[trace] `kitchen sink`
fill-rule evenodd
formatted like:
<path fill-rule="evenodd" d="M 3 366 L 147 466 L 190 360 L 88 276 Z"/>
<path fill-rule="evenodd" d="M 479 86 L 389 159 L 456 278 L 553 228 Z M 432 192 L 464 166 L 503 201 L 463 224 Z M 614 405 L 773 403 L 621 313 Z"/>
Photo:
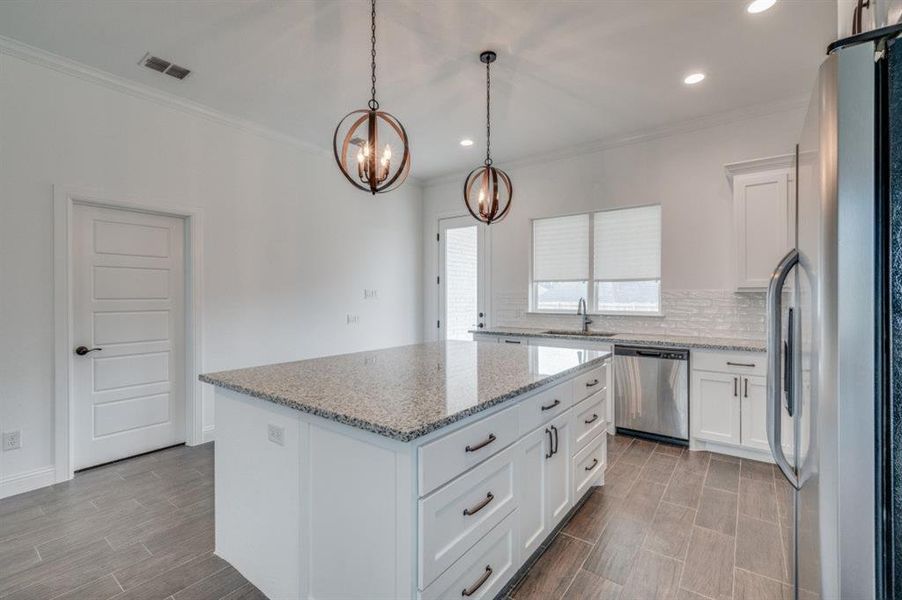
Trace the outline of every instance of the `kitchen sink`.
<path fill-rule="evenodd" d="M 590 337 L 611 337 L 617 334 L 610 332 L 600 332 L 594 331 L 584 332 L 580 330 L 552 329 L 541 332 L 544 334 L 557 335 L 574 335 Z"/>

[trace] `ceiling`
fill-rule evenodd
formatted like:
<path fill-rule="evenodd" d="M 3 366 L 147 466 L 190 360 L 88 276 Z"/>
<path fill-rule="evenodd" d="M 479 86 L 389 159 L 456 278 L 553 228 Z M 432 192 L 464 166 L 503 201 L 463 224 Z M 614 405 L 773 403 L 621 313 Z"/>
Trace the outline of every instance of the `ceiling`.
<path fill-rule="evenodd" d="M 500 57 L 493 67 L 492 152 L 496 164 L 584 143 L 636 133 L 740 108 L 807 95 L 836 27 L 836 0 L 780 0 L 774 8 L 757 15 L 746 14 L 744 0 L 480 0 L 380 0 L 378 7 L 378 97 L 383 108 L 400 118 L 410 134 L 414 176 L 428 178 L 478 165 L 484 156 L 484 66 L 477 60 L 480 49 L 495 49 Z M 364 107 L 369 96 L 369 3 L 364 0 L 277 1 L 267 0 L 120 0 L 59 2 L 42 0 L 6 0 L 0 4 L 0 34 L 137 82 L 160 89 L 329 149 L 335 124 L 348 111 Z M 181 82 L 137 65 L 146 51 L 194 70 Z M 681 83 L 684 76 L 694 71 L 705 71 L 708 79 L 692 88 Z M 472 137 L 477 143 L 468 149 L 458 146 L 462 137 Z"/>

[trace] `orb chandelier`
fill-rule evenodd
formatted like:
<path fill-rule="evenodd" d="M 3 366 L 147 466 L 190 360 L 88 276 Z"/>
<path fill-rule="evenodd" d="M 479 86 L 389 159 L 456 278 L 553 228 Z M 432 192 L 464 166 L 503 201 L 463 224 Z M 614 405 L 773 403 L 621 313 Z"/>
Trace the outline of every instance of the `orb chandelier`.
<path fill-rule="evenodd" d="M 464 199 L 467 209 L 474 218 L 488 225 L 499 221 L 505 217 L 510 209 L 513 192 L 510 177 L 503 171 L 493 166 L 490 149 L 490 66 L 497 58 L 495 51 L 485 51 L 480 54 L 480 61 L 486 65 L 486 157 L 483 165 L 470 172 L 464 183 Z"/>
<path fill-rule="evenodd" d="M 366 109 L 352 111 L 341 120 L 335 130 L 333 140 L 334 155 L 340 169 L 349 182 L 357 188 L 372 194 L 388 192 L 400 186 L 409 174 L 411 160 L 407 134 L 402 124 L 393 115 L 381 110 L 376 97 L 376 1 L 371 0 L 371 98 Z M 402 148 L 400 160 L 393 154 L 393 148 Z"/>

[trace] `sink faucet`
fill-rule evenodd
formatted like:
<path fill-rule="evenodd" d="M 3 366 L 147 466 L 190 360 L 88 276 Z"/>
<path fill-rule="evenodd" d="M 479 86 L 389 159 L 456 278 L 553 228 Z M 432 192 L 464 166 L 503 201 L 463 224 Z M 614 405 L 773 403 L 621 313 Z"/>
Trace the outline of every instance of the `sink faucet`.
<path fill-rule="evenodd" d="M 585 298 L 580 297 L 578 305 L 577 314 L 583 316 L 582 323 L 582 333 L 588 333 L 589 329 L 589 324 L 594 323 L 589 317 L 587 310 Z"/>

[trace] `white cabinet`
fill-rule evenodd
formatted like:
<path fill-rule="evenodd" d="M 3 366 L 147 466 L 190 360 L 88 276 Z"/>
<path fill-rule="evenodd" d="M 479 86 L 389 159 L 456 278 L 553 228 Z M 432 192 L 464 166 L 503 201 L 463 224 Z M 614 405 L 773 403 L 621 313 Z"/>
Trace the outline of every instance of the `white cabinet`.
<path fill-rule="evenodd" d="M 738 290 L 761 290 L 766 288 L 774 267 L 794 244 L 794 172 L 791 155 L 768 161 L 756 161 L 727 166 L 727 170 L 732 173 L 734 238 L 735 242 L 735 285 Z"/>
<path fill-rule="evenodd" d="M 520 471 L 518 477 L 521 493 L 519 501 L 521 555 L 528 558 L 551 532 L 554 527 L 567 513 L 573 504 L 571 480 L 571 415 L 567 412 L 535 430 L 518 443 Z"/>
<path fill-rule="evenodd" d="M 693 447 L 765 460 L 772 460 L 767 434 L 766 356 L 759 353 L 748 353 L 742 354 L 698 351 L 692 354 L 692 374 L 690 390 L 690 422 Z M 784 408 L 782 412 L 782 444 L 784 452 L 788 457 L 793 455 L 793 422 Z"/>
<path fill-rule="evenodd" d="M 731 444 L 740 444 L 741 434 L 740 404 L 738 400 L 738 376 L 733 374 L 693 370 L 691 382 L 691 406 L 690 411 L 691 433 L 694 439 Z"/>
<path fill-rule="evenodd" d="M 564 414 L 549 423 L 548 427 L 553 445 L 550 451 L 551 455 L 548 459 L 545 492 L 550 522 L 557 524 L 566 515 L 573 503 L 571 484 L 571 470 L 570 465 L 572 420 L 569 414 Z"/>
<path fill-rule="evenodd" d="M 546 498 L 544 491 L 548 484 L 548 456 L 551 446 L 551 440 L 548 428 L 538 428 L 518 442 L 518 472 L 517 477 L 520 493 L 518 514 L 520 523 L 519 538 L 521 546 L 521 556 L 529 558 L 551 531 Z"/>

